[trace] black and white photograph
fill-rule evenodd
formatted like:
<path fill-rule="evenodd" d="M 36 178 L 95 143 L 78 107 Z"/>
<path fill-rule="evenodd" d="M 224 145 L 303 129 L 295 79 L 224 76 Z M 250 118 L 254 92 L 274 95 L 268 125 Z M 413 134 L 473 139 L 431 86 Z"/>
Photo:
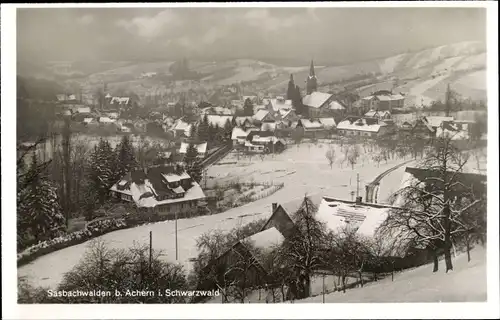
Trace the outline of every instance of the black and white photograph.
<path fill-rule="evenodd" d="M 331 317 L 336 308 L 360 309 L 356 305 L 401 304 L 422 312 L 416 303 L 471 306 L 471 316 L 498 317 L 498 7 L 495 2 L 426 2 L 420 5 L 361 3 L 233 3 L 221 4 L 183 3 L 10 5 L 8 25 L 2 25 L 2 68 L 2 105 L 2 246 L 11 268 L 1 276 L 12 284 L 3 294 L 19 309 L 10 317 L 59 317 L 43 307 L 77 308 L 99 304 L 135 317 L 120 305 L 143 305 L 143 318 L 151 305 L 189 305 L 192 311 L 209 305 L 220 313 L 234 305 L 250 305 L 257 310 L 267 304 L 281 305 L 281 311 L 268 316 L 288 316 L 301 305 L 302 317 L 313 317 L 312 308 L 331 306 L 322 317 Z M 250 309 L 217 317 L 253 317 Z M 389 314 L 397 317 L 418 316 L 402 308 Z M 84 317 L 87 308 L 72 316 Z"/>

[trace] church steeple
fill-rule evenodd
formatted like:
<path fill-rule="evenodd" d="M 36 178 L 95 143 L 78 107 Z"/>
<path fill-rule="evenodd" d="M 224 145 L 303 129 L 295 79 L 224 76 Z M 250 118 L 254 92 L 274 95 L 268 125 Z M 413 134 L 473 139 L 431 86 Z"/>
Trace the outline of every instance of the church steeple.
<path fill-rule="evenodd" d="M 312 59 L 311 61 L 310 68 L 310 72 L 309 77 L 315 77 L 314 64 Z"/>
<path fill-rule="evenodd" d="M 313 60 L 311 60 L 310 71 L 309 75 L 306 81 L 306 87 L 307 93 L 308 95 L 315 91 L 317 91 L 317 79 L 315 75 L 314 66 Z"/>

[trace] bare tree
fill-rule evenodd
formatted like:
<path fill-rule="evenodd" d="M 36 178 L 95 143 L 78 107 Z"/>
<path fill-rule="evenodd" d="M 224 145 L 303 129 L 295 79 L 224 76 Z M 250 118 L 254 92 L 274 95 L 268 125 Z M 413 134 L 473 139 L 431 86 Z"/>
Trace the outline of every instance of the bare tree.
<path fill-rule="evenodd" d="M 427 156 L 421 167 L 427 172 L 417 178 L 406 187 L 399 191 L 398 194 L 402 202 L 401 208 L 390 213 L 388 219 L 383 223 L 382 228 L 390 232 L 396 230 L 404 235 L 404 239 L 412 239 L 414 244 L 433 249 L 442 249 L 445 257 L 446 272 L 453 269 L 451 257 L 451 250 L 454 239 L 468 232 L 469 228 L 466 217 L 474 216 L 475 208 L 484 202 L 485 189 L 481 190 L 472 182 L 466 180 L 462 174 L 468 159 L 467 155 L 453 147 L 451 139 L 441 138 L 436 141 L 436 146 Z M 434 254 L 435 270 L 437 272 L 437 258 Z"/>
<path fill-rule="evenodd" d="M 349 149 L 347 156 L 347 159 L 352 168 L 353 169 L 354 169 L 354 165 L 356 164 L 358 160 L 360 155 L 359 148 L 357 145 L 352 145 Z"/>
<path fill-rule="evenodd" d="M 332 170 L 333 166 L 333 165 L 335 161 L 335 148 L 331 146 L 330 146 L 329 150 L 326 152 L 325 156 L 328 161 L 329 164 Z"/>

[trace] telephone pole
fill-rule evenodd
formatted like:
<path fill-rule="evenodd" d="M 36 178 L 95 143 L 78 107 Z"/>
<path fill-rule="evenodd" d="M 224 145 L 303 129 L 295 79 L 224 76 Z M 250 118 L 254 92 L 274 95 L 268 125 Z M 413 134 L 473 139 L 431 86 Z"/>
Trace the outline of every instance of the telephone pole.
<path fill-rule="evenodd" d="M 177 211 L 175 214 L 175 248 L 176 256 L 176 260 L 178 260 L 178 243 L 177 226 Z"/>
<path fill-rule="evenodd" d="M 151 273 L 152 261 L 152 231 L 150 231 L 149 238 L 150 242 L 149 240 L 149 270 Z"/>
<path fill-rule="evenodd" d="M 359 173 L 357 173 L 357 181 L 356 194 L 356 198 L 359 197 L 359 181 L 360 183 L 359 177 Z"/>

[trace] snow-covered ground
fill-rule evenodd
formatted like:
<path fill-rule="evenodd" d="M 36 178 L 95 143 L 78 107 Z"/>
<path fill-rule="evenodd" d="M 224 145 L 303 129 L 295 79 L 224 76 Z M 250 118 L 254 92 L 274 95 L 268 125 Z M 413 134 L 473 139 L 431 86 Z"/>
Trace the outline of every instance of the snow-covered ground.
<path fill-rule="evenodd" d="M 391 172 L 382 179 L 379 186 L 377 198 L 379 200 L 376 202 L 387 204 L 390 196 L 401 188 L 403 181 L 405 175 L 404 174 L 407 166 L 415 166 L 416 162 L 411 162 Z"/>
<path fill-rule="evenodd" d="M 208 170 L 208 176 L 215 176 L 227 181 L 238 179 L 245 181 L 251 180 L 267 182 L 284 183 L 284 188 L 270 196 L 231 210 L 219 214 L 179 220 L 178 225 L 179 262 L 189 270 L 192 264 L 188 260 L 197 256 L 196 238 L 203 233 L 215 229 L 227 230 L 239 225 L 270 216 L 272 203 L 285 203 L 302 198 L 306 195 L 326 195 L 341 199 L 351 199 L 351 192 L 356 190 L 356 174 L 359 174 L 360 195 L 364 196 L 365 185 L 370 182 L 379 174 L 401 162 L 400 159 L 381 163 L 380 167 L 370 164 L 370 152 L 365 153 L 360 145 L 360 150 L 364 163 L 361 159 L 353 170 L 346 164 L 339 168 L 343 157 L 340 146 L 334 145 L 337 160 L 331 170 L 325 155 L 328 149 L 328 144 L 302 144 L 298 147 L 292 145 L 280 155 L 266 155 L 263 162 L 258 156 L 237 161 L 234 154 L 229 155 L 220 162 L 239 162 L 236 164 L 213 166 Z M 61 280 L 64 273 L 68 271 L 80 260 L 88 246 L 88 242 L 57 251 L 39 258 L 28 264 L 18 268 L 18 276 L 26 276 L 34 285 L 55 287 Z M 153 249 L 164 251 L 166 260 L 175 262 L 175 221 L 166 221 L 113 232 L 99 237 L 108 243 L 112 248 L 129 248 L 135 243 L 147 244 L 149 240 L 149 231 L 153 231 Z"/>
<path fill-rule="evenodd" d="M 325 303 L 353 303 L 388 302 L 392 303 L 403 302 L 483 302 L 487 299 L 486 268 L 486 249 L 478 246 L 471 253 L 471 261 L 467 263 L 467 254 L 463 253 L 453 258 L 454 270 L 448 273 L 444 272 L 444 261 L 440 261 L 440 270 L 436 273 L 432 272 L 432 264 L 425 265 L 414 269 L 395 274 L 394 281 L 389 277 L 380 281 L 367 284 L 364 288 L 356 288 L 349 290 L 345 293 L 337 292 L 326 295 Z M 303 303 L 322 303 L 322 295 L 299 301 Z"/>

